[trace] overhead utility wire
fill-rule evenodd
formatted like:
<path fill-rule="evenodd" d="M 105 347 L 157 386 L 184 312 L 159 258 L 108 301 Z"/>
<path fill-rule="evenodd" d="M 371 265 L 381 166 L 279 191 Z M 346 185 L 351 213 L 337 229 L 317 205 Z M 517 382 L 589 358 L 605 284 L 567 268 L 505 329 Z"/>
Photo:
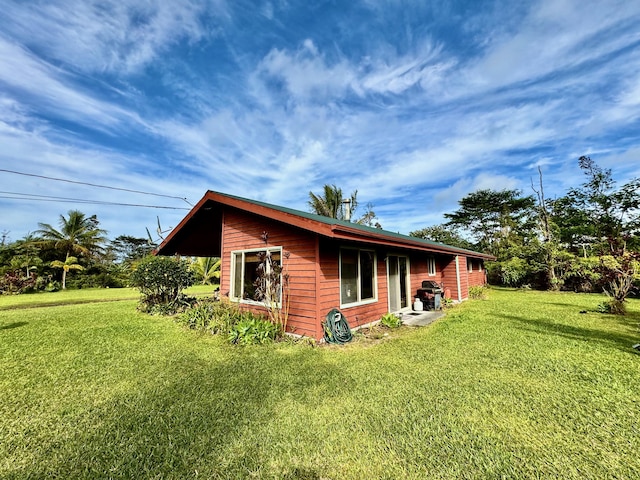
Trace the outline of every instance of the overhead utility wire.
<path fill-rule="evenodd" d="M 101 205 L 128 206 L 133 207 L 155 208 L 158 209 L 183 210 L 189 210 L 188 208 L 182 207 L 176 207 L 152 205 L 136 204 L 114 202 L 80 199 L 76 199 L 61 197 L 53 197 L 38 195 L 24 194 L 8 192 L 0 192 L 1 193 L 7 193 L 10 195 L 0 195 L 0 198 L 5 199 L 11 199 L 26 200 L 39 201 L 63 203 L 77 203 Z"/>
<path fill-rule="evenodd" d="M 84 185 L 95 187 L 141 194 L 167 198 L 178 199 L 183 201 L 189 205 L 193 206 L 187 199 L 183 197 L 160 194 L 116 187 L 71 180 L 34 174 L 4 169 L 0 169 L 0 172 L 4 172 L 8 173 L 39 178 L 75 184 Z"/>

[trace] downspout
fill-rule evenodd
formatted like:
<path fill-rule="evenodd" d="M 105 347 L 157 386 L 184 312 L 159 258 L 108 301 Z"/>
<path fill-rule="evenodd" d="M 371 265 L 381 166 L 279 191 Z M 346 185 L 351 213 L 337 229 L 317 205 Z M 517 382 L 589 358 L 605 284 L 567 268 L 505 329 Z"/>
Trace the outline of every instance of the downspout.
<path fill-rule="evenodd" d="M 459 261 L 459 257 L 457 254 L 455 257 L 456 273 L 456 277 L 457 293 L 458 301 L 460 302 L 462 301 L 461 294 L 461 282 L 460 278 Z"/>

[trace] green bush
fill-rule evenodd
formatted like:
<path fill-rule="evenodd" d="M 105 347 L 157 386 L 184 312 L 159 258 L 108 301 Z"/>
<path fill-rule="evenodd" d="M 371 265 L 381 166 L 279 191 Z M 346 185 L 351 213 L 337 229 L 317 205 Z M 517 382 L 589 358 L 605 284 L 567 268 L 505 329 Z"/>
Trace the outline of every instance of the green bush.
<path fill-rule="evenodd" d="M 274 341 L 279 336 L 280 332 L 277 326 L 271 322 L 258 316 L 252 316 L 252 318 L 244 318 L 234 325 L 229 332 L 228 339 L 231 343 L 241 345 L 258 344 L 262 344 Z"/>
<path fill-rule="evenodd" d="M 221 334 L 228 335 L 232 327 L 244 317 L 250 314 L 250 312 L 241 312 L 237 306 L 227 301 L 216 301 L 212 299 L 202 299 L 181 314 L 177 319 L 178 322 L 191 329 L 213 334 Z"/>
<path fill-rule="evenodd" d="M 487 290 L 485 286 L 480 285 L 477 285 L 469 287 L 469 298 L 472 299 L 486 299 L 486 292 Z"/>
<path fill-rule="evenodd" d="M 183 310 L 190 305 L 190 300 L 181 292 L 194 283 L 194 276 L 187 262 L 174 257 L 150 256 L 141 261 L 131 276 L 131 284 L 138 288 L 142 294 L 140 305 L 141 310 L 151 313 L 172 314 Z"/>
<path fill-rule="evenodd" d="M 397 328 L 401 326 L 402 325 L 402 321 L 399 317 L 392 313 L 388 312 L 383 315 L 380 320 L 382 325 L 389 328 Z"/>

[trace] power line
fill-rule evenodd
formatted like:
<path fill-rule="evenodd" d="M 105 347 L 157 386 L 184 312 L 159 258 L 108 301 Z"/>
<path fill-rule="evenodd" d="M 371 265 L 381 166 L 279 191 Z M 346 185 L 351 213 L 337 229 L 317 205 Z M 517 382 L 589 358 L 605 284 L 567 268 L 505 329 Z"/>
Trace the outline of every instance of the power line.
<path fill-rule="evenodd" d="M 162 209 L 177 210 L 189 210 L 188 208 L 182 207 L 176 207 L 152 205 L 136 204 L 114 202 L 100 201 L 96 200 L 76 199 L 61 197 L 52 197 L 39 195 L 23 194 L 12 194 L 8 195 L 0 195 L 0 198 L 5 199 L 10 199 L 25 200 L 38 201 L 62 203 L 76 203 L 100 205 L 125 206 L 136 207 Z M 0 192 L 1 193 L 11 193 L 9 192 Z"/>
<path fill-rule="evenodd" d="M 186 198 L 182 197 L 155 193 L 109 186 L 78 181 L 46 176 L 4 169 L 0 169 L 0 172 L 8 173 L 26 176 L 40 178 L 48 180 L 58 181 L 75 184 L 84 185 L 100 188 L 108 189 L 153 196 L 176 199 L 182 200 L 189 205 L 193 206 Z"/>

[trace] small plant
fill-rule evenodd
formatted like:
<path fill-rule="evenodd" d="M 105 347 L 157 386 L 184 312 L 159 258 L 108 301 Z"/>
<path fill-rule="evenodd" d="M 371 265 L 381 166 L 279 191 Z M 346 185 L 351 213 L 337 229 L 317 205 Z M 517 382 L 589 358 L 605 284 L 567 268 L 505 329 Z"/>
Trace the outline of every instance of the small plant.
<path fill-rule="evenodd" d="M 228 335 L 228 339 L 230 343 L 241 345 L 262 344 L 272 342 L 277 338 L 280 333 L 279 328 L 271 322 L 263 318 L 251 314 L 248 318 L 244 318 L 234 325 L 231 329 Z"/>
<path fill-rule="evenodd" d="M 213 334 L 219 334 L 228 335 L 234 325 L 240 321 L 246 313 L 243 314 L 236 305 L 226 300 L 218 301 L 211 299 L 204 299 L 199 301 L 177 317 L 176 321 L 191 329 Z"/>
<path fill-rule="evenodd" d="M 401 318 L 396 315 L 392 313 L 388 312 L 381 317 L 380 322 L 383 326 L 390 328 L 397 328 L 401 326 L 402 322 Z"/>
<path fill-rule="evenodd" d="M 601 303 L 596 307 L 597 312 L 603 314 L 624 315 L 626 312 L 626 307 L 624 303 L 614 298 L 609 298 L 608 300 Z"/>
<path fill-rule="evenodd" d="M 486 299 L 486 295 L 487 289 L 485 286 L 481 285 L 477 285 L 469 287 L 469 298 L 474 299 Z"/>
<path fill-rule="evenodd" d="M 271 251 L 267 250 L 257 254 L 260 261 L 257 270 L 257 278 L 254 284 L 255 290 L 255 297 L 266 304 L 269 318 L 274 325 L 281 331 L 286 332 L 288 321 L 290 305 L 290 295 L 289 276 L 280 257 L 274 257 Z M 284 258 L 288 258 L 289 254 L 285 251 Z M 264 235 L 268 238 L 268 234 L 265 231 Z"/>
<path fill-rule="evenodd" d="M 443 297 L 441 300 L 441 305 L 443 309 L 447 309 L 453 307 L 454 303 L 452 298 L 448 297 Z"/>

